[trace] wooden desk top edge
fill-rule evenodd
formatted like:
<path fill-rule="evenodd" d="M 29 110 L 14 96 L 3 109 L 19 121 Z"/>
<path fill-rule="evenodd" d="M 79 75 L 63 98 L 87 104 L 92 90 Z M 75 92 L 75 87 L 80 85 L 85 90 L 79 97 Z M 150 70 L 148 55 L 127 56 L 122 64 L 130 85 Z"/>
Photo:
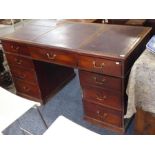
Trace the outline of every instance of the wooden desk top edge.
<path fill-rule="evenodd" d="M 104 25 L 97 23 L 80 23 L 69 21 L 70 22 L 65 22 L 58 24 L 56 27 L 52 28 L 51 26 L 51 30 L 48 31 L 40 35 L 39 35 L 32 40 L 23 40 L 14 38 L 9 38 L 9 35 L 11 34 L 5 35 L 7 36 L 0 37 L 0 40 L 5 41 L 12 41 L 20 43 L 28 44 L 32 45 L 41 46 L 47 48 L 51 48 L 60 49 L 72 52 L 79 54 L 93 55 L 93 56 L 100 57 L 105 57 L 109 59 L 116 59 L 121 61 L 125 60 L 128 55 L 134 50 L 139 42 L 144 39 L 146 35 L 150 32 L 152 28 L 148 27 L 143 27 L 144 29 L 140 35 L 136 37 L 140 37 L 140 38 L 134 46 L 130 49 L 129 50 L 128 54 L 123 57 L 120 57 L 122 56 L 116 58 L 116 57 L 104 55 L 100 54 L 95 51 L 92 51 L 88 54 L 88 50 L 84 50 L 79 48 L 73 49 L 75 48 L 68 48 L 56 46 L 44 44 L 43 43 L 35 42 L 36 39 L 43 36 L 48 33 L 65 25 L 66 24 L 70 24 L 91 25 L 96 25 L 100 27 L 101 27 L 101 31 L 105 25 L 109 26 L 109 24 L 102 24 Z M 110 24 L 110 27 L 133 27 L 133 26 L 119 25 Z M 142 29 L 142 26 L 135 26 L 136 27 L 141 27 Z M 15 31 L 14 33 L 10 33 L 12 34 L 16 33 Z M 91 35 L 94 35 L 95 31 L 94 33 Z M 101 32 L 103 32 L 102 30 Z M 94 38 L 95 40 L 95 37 Z"/>

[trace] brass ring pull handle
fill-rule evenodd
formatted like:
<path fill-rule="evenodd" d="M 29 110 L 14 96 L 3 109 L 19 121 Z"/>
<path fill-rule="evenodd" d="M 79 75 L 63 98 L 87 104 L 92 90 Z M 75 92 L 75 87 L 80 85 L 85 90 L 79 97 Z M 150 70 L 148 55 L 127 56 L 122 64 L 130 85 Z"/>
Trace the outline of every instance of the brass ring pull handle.
<path fill-rule="evenodd" d="M 101 81 L 98 81 L 96 77 L 94 77 L 95 83 L 97 84 L 101 84 L 99 85 L 105 84 L 103 83 L 107 80 L 103 78 Z"/>
<path fill-rule="evenodd" d="M 107 97 L 105 96 L 101 97 L 97 95 L 96 98 L 96 99 L 100 101 L 104 101 Z"/>
<path fill-rule="evenodd" d="M 27 92 L 31 90 L 27 87 L 25 86 L 24 86 L 23 89 Z"/>
<path fill-rule="evenodd" d="M 21 63 L 22 65 L 22 60 L 15 58 L 15 62 L 20 65 Z"/>
<path fill-rule="evenodd" d="M 11 48 L 15 50 L 19 50 L 19 46 L 15 46 L 11 45 Z"/>
<path fill-rule="evenodd" d="M 48 59 L 53 60 L 55 59 L 56 55 L 56 54 L 51 55 L 50 53 L 46 53 L 46 54 L 48 58 Z"/>
<path fill-rule="evenodd" d="M 95 61 L 93 61 L 93 64 L 94 68 L 101 69 L 104 67 L 104 63 L 101 63 L 100 66 L 97 66 Z"/>

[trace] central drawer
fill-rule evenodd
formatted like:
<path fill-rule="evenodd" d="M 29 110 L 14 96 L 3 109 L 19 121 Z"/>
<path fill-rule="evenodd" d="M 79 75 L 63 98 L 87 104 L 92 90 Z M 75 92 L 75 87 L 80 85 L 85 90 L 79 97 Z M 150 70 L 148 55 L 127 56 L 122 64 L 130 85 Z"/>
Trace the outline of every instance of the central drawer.
<path fill-rule="evenodd" d="M 53 49 L 48 49 L 36 47 L 32 46 L 33 47 L 29 47 L 29 50 L 33 59 L 44 61 L 50 62 L 63 65 L 67 66 L 76 67 L 77 65 L 77 61 L 75 55 L 71 53 L 62 51 L 61 50 Z"/>
<path fill-rule="evenodd" d="M 113 91 L 107 90 L 108 89 L 103 89 L 96 87 L 89 86 L 85 86 L 83 89 L 83 95 L 84 99 L 98 103 L 99 103 L 104 106 L 107 107 L 119 110 L 122 110 L 121 93 Z"/>

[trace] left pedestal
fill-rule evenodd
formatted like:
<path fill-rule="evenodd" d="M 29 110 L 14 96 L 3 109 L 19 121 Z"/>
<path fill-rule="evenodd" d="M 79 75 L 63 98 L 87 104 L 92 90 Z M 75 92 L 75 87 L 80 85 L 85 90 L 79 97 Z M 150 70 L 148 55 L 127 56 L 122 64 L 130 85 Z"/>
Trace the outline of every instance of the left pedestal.
<path fill-rule="evenodd" d="M 26 98 L 43 103 L 43 104 L 47 102 L 47 100 L 59 90 L 68 82 L 75 76 L 74 70 L 71 68 L 61 66 L 49 63 L 45 63 L 40 61 L 36 61 L 32 60 L 30 54 L 29 54 L 27 46 L 23 44 L 5 41 L 6 42 L 2 42 L 3 47 L 5 51 L 5 53 L 10 69 L 14 83 L 16 88 L 17 94 Z"/>

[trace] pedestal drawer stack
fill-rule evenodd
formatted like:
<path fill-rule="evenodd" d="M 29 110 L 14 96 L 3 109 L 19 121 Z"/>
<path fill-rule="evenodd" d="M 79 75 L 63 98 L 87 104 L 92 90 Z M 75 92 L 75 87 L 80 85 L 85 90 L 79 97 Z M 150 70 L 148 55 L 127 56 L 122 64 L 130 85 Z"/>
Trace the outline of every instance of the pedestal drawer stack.
<path fill-rule="evenodd" d="M 17 94 L 35 100 L 40 101 L 41 97 L 40 88 L 39 90 L 37 78 L 33 62 L 29 56 L 29 53 L 27 48 L 26 45 L 22 44 L 19 44 L 15 42 L 10 42 L 6 41 L 4 42 L 3 43 L 3 47 L 6 54 L 6 57 L 11 71 L 14 82 L 16 88 Z"/>
<path fill-rule="evenodd" d="M 96 123 L 102 126 L 117 130 L 121 132 L 123 132 L 122 131 L 124 127 L 124 106 L 122 102 L 122 81 L 121 77 L 122 71 L 122 67 L 121 62 L 114 61 L 106 59 L 94 58 L 96 59 L 89 57 L 82 57 L 79 61 L 79 65 L 81 69 L 79 72 L 81 87 L 82 85 L 83 93 L 84 115 L 84 118 L 94 123 Z M 89 71 L 84 71 L 87 70 Z"/>

